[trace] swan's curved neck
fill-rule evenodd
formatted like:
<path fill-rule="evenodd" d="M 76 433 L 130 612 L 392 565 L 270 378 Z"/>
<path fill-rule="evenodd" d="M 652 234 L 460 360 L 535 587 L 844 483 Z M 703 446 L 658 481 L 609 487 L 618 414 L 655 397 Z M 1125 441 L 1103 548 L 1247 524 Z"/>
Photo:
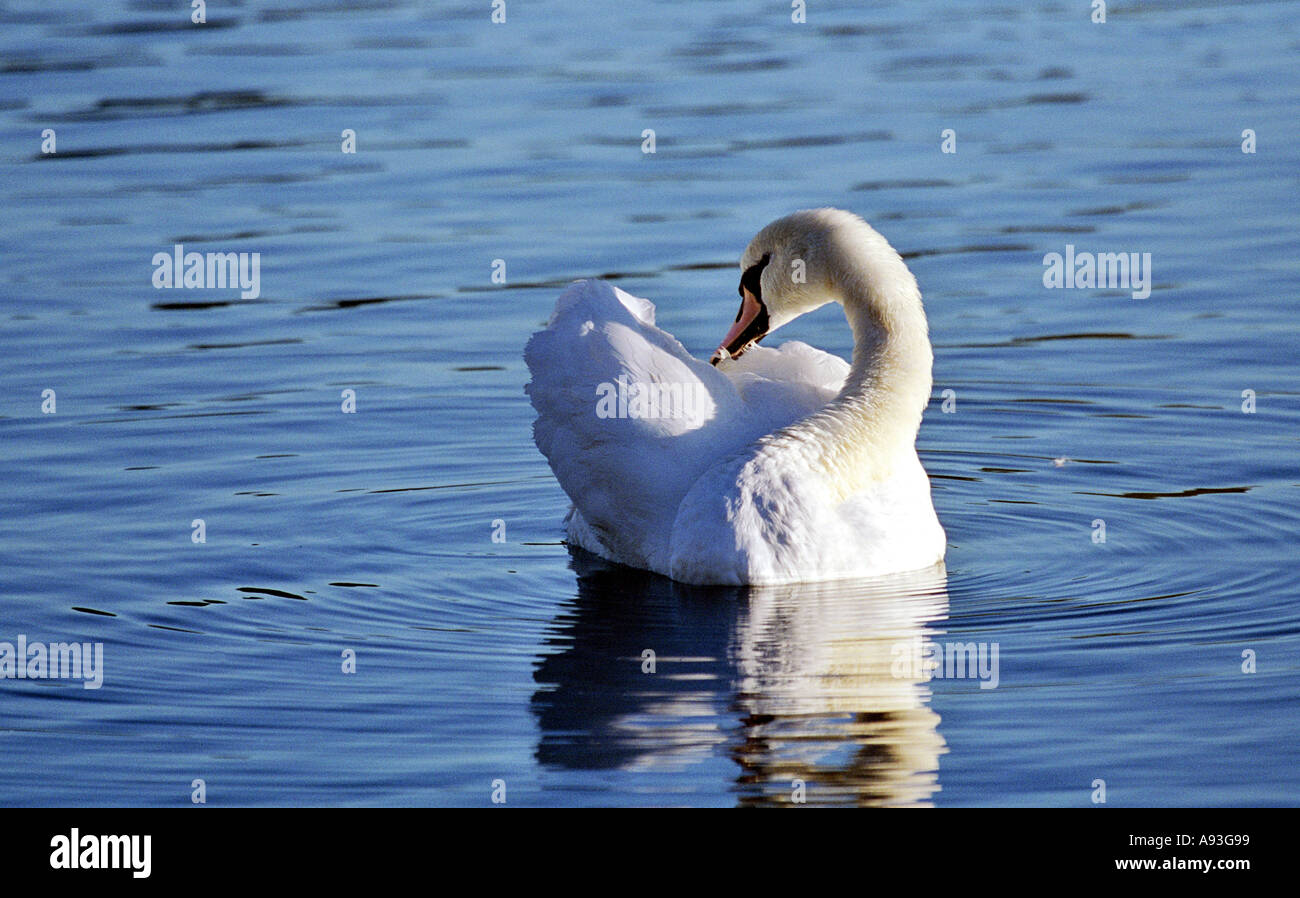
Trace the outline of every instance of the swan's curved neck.
<path fill-rule="evenodd" d="M 842 496 L 848 496 L 872 482 L 887 478 L 899 462 L 914 457 L 916 435 L 931 392 L 933 356 L 919 290 L 910 272 L 891 248 L 887 253 L 874 253 L 854 266 L 854 274 L 835 284 L 855 339 L 851 370 L 840 393 L 823 409 L 793 426 L 805 436 L 814 436 L 818 459 L 813 462 Z"/>

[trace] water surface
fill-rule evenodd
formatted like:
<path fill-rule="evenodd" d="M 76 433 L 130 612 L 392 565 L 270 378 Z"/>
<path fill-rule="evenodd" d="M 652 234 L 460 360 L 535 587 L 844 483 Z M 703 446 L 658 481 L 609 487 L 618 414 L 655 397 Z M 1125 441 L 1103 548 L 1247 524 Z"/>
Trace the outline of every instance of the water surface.
<path fill-rule="evenodd" d="M 0 680 L 0 802 L 10 805 L 190 804 L 193 780 L 204 779 L 208 804 L 487 804 L 499 779 L 511 805 L 977 804 L 1090 806 L 1101 778 L 1109 805 L 1294 805 L 1299 797 L 1297 504 L 1300 121 L 1300 31 L 1289 3 L 1112 5 L 1106 25 L 1091 24 L 1087 5 L 1048 2 L 956 9 L 932 2 L 810 4 L 806 24 L 748 2 L 509 5 L 506 24 L 492 25 L 489 4 L 260 2 L 210 6 L 203 27 L 173 3 L 0 3 L 0 467 L 1 639 L 103 642 L 103 688 L 62 680 Z M 757 228 L 790 210 L 829 203 L 862 213 L 906 256 L 924 291 L 936 356 L 934 396 L 918 442 L 950 542 L 946 570 L 879 582 L 749 590 L 696 590 L 570 552 L 561 541 L 566 499 L 532 444 L 521 349 L 571 278 L 602 275 L 657 304 L 659 322 L 699 355 L 710 353 L 734 314 L 737 256 Z M 179 243 L 196 252 L 260 252 L 261 292 L 153 288 L 151 259 Z M 1152 254 L 1153 292 L 1043 288 L 1044 255 L 1077 250 Z M 998 645 L 999 682 L 895 675 L 893 647 L 921 642 Z M 833 306 L 782 333 L 847 356 L 851 335 Z"/>

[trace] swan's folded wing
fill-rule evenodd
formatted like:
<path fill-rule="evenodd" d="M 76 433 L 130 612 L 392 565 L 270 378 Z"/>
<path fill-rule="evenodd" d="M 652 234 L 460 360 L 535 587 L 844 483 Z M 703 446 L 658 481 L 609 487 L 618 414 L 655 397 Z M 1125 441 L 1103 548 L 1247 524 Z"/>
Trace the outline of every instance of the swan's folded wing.
<path fill-rule="evenodd" d="M 739 358 L 726 363 L 720 368 L 736 388 L 746 410 L 745 417 L 759 433 L 768 433 L 788 425 L 821 408 L 839 392 L 849 372 L 849 365 L 841 358 L 799 341 L 788 341 L 774 347 L 754 346 Z"/>
<path fill-rule="evenodd" d="M 653 566 L 654 556 L 666 552 L 668 532 L 679 502 L 696 478 L 722 452 L 735 450 L 753 436 L 744 424 L 741 399 L 732 383 L 706 362 L 693 358 L 678 341 L 654 325 L 654 306 L 599 280 L 576 283 L 561 296 L 547 328 L 531 337 L 524 354 L 533 379 L 525 388 L 539 416 L 534 425 L 534 439 L 583 518 L 619 560 Z"/>

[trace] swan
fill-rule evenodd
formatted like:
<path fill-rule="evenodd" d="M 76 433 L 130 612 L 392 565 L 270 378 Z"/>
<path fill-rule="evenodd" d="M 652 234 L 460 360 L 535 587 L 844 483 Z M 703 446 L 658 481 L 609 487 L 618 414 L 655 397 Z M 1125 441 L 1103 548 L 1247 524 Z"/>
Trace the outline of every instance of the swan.
<path fill-rule="evenodd" d="M 569 542 L 610 561 L 649 570 L 687 584 L 772 585 L 879 576 L 927 568 L 943 561 L 947 539 L 933 508 L 929 480 L 914 449 L 923 411 L 930 398 L 933 355 L 918 284 L 896 250 L 860 217 L 842 210 L 827 208 L 794 212 L 763 227 L 741 255 L 740 310 L 709 363 L 692 356 L 675 338 L 655 325 L 655 305 L 601 280 L 577 281 L 562 294 L 546 327 L 530 338 L 523 353 L 532 378 L 524 389 L 536 411 L 533 438 L 573 505 L 565 519 Z M 831 302 L 841 303 L 855 340 L 852 363 L 797 341 L 769 348 L 757 343 L 795 318 Z"/>

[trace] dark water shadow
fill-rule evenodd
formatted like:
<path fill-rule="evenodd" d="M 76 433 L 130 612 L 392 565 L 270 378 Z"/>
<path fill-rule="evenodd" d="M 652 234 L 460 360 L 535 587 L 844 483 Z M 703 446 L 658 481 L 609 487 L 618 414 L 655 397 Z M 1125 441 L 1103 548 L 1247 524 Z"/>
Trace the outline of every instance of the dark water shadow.
<path fill-rule="evenodd" d="M 941 566 L 919 573 L 874 580 L 755 588 L 705 588 L 684 586 L 663 577 L 607 563 L 581 550 L 570 549 L 578 595 L 554 622 L 544 645 L 553 652 L 538 659 L 531 707 L 541 731 L 535 757 L 542 766 L 567 770 L 678 771 L 724 756 L 733 761 L 735 798 L 740 805 L 829 804 L 867 806 L 928 804 L 937 790 L 939 757 L 946 749 L 926 684 L 899 665 L 904 649 L 927 637 L 929 625 L 947 616 L 946 574 Z"/>

